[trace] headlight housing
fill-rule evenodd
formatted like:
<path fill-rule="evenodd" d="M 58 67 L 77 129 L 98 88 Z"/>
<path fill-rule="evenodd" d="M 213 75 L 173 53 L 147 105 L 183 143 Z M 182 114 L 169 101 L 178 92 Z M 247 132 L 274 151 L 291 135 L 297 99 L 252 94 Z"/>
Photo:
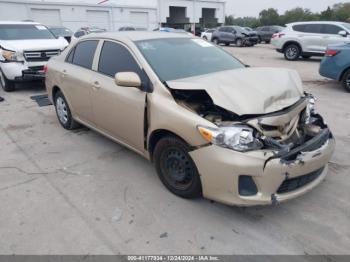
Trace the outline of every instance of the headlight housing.
<path fill-rule="evenodd" d="M 5 60 L 7 62 L 20 62 L 24 61 L 24 58 L 22 54 L 18 52 L 7 50 L 0 50 L 0 56 L 1 60 Z"/>
<path fill-rule="evenodd" d="M 231 126 L 214 128 L 210 127 L 200 126 L 197 127 L 202 137 L 212 144 L 227 148 L 232 149 L 236 151 L 243 152 L 251 151 L 260 149 L 263 147 L 263 143 L 258 139 L 254 135 L 254 129 L 246 125 L 233 125 Z"/>
<path fill-rule="evenodd" d="M 309 98 L 309 102 L 306 108 L 304 117 L 305 121 L 305 124 L 311 124 L 313 122 L 312 115 L 316 114 L 315 113 L 315 104 L 316 100 L 315 97 L 311 96 Z"/>

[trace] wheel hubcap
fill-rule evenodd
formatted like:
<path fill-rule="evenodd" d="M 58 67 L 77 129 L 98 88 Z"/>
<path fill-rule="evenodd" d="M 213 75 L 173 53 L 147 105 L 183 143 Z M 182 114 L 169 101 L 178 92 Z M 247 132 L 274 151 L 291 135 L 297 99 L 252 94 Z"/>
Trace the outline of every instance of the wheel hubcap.
<path fill-rule="evenodd" d="M 176 189 L 181 190 L 185 190 L 191 186 L 193 178 L 193 170 L 192 165 L 189 158 L 185 153 L 178 149 L 173 148 L 168 150 L 163 154 L 161 164 L 161 168 L 165 178 L 170 185 Z"/>
<path fill-rule="evenodd" d="M 347 88 L 349 88 L 350 90 L 350 74 L 349 74 L 346 80 L 346 84 Z"/>
<path fill-rule="evenodd" d="M 291 59 L 295 58 L 298 52 L 297 48 L 293 47 L 289 48 L 287 50 L 287 57 Z"/>
<path fill-rule="evenodd" d="M 57 114 L 61 123 L 64 124 L 66 124 L 68 120 L 68 113 L 66 104 L 64 100 L 60 97 L 58 97 L 56 101 L 56 106 Z"/>

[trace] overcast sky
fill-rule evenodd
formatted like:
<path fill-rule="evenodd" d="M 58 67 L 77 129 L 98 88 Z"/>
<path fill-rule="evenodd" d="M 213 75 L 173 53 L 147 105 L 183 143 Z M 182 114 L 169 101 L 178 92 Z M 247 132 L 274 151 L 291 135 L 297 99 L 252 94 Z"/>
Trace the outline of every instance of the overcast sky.
<path fill-rule="evenodd" d="M 321 11 L 327 8 L 327 6 L 331 6 L 336 3 L 343 2 L 347 2 L 349 1 L 335 0 L 241 0 L 226 0 L 227 4 L 226 11 L 228 15 L 231 14 L 238 17 L 245 16 L 257 16 L 261 10 L 266 9 L 272 7 L 278 9 L 280 14 L 286 10 L 291 9 L 297 7 L 309 8 L 313 11 Z"/>

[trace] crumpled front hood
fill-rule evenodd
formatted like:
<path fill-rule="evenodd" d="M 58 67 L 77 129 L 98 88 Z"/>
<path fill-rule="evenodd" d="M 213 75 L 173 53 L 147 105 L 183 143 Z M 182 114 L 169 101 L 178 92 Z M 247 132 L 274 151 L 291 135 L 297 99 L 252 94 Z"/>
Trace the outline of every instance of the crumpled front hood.
<path fill-rule="evenodd" d="M 264 114 L 279 111 L 296 103 L 304 94 L 302 86 L 302 82 L 297 72 L 293 70 L 273 68 L 245 68 L 241 69 L 230 70 L 206 75 L 171 81 L 166 82 L 171 89 L 186 90 L 205 90 L 212 99 L 214 104 L 239 115 Z"/>
<path fill-rule="evenodd" d="M 8 50 L 20 52 L 27 51 L 31 51 L 52 50 L 63 50 L 68 44 L 68 42 L 63 38 L 57 38 L 59 39 L 27 40 L 11 40 L 4 41 L 6 40 L 0 40 L 0 46 Z"/>

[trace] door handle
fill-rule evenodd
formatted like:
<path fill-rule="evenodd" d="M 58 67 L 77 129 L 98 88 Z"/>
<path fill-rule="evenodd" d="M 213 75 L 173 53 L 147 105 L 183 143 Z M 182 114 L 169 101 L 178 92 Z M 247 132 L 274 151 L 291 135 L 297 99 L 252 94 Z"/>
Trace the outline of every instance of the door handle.
<path fill-rule="evenodd" d="M 93 87 L 96 89 L 100 89 L 101 87 L 99 82 L 98 81 L 94 81 L 93 83 Z"/>

